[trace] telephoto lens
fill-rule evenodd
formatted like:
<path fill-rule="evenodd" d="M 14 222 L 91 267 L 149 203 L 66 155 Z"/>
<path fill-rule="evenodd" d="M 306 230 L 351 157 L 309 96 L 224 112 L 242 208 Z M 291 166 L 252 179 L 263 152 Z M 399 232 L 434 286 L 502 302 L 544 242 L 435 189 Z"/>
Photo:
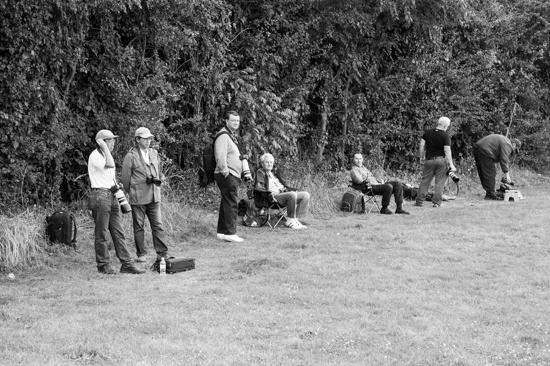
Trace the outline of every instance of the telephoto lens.
<path fill-rule="evenodd" d="M 456 183 L 458 183 L 460 179 L 454 172 L 449 172 L 449 178 L 450 176 L 452 180 Z"/>
<path fill-rule="evenodd" d="M 241 161 L 242 165 L 242 174 L 246 180 L 251 180 L 251 175 L 248 162 L 246 159 L 242 159 Z"/>
<path fill-rule="evenodd" d="M 115 196 L 117 199 L 122 212 L 124 214 L 128 213 L 132 211 L 131 207 L 127 200 L 126 196 L 123 190 L 124 189 L 118 189 L 115 194 Z"/>

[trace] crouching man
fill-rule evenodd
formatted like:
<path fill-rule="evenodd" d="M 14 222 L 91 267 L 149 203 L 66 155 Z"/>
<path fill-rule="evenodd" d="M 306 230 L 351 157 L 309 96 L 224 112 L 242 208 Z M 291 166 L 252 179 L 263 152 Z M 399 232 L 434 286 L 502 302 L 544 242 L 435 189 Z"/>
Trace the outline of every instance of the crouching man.
<path fill-rule="evenodd" d="M 495 184 L 496 172 L 495 163 L 499 164 L 504 175 L 502 181 L 507 183 L 511 183 L 510 172 L 510 159 L 513 154 L 518 153 L 522 143 L 516 139 L 508 139 L 507 137 L 497 134 L 490 134 L 477 142 L 474 146 L 473 152 L 479 177 L 483 188 L 486 191 L 485 200 L 502 200 L 502 197 L 497 196 L 495 189 Z"/>

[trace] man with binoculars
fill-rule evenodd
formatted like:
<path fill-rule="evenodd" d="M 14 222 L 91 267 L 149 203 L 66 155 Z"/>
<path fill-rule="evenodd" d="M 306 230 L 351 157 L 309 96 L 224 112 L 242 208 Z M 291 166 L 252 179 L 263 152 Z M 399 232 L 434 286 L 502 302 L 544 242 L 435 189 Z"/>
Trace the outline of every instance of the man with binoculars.
<path fill-rule="evenodd" d="M 125 189 L 129 194 L 129 202 L 132 208 L 132 213 L 134 236 L 134 241 L 136 246 L 137 262 L 145 262 L 147 251 L 145 247 L 144 229 L 145 215 L 149 219 L 153 240 L 153 246 L 157 254 L 157 259 L 168 256 L 168 248 L 161 218 L 160 204 L 161 200 L 161 165 L 157 150 L 150 147 L 152 141 L 154 137 L 148 128 L 140 127 L 135 132 L 135 140 L 136 144 L 125 156 L 123 163 L 121 179 Z"/>

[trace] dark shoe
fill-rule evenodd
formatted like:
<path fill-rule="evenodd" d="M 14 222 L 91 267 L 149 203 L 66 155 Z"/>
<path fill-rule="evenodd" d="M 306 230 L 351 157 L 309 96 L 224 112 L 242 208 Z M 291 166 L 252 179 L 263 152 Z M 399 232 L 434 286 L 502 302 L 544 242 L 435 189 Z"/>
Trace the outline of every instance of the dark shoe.
<path fill-rule="evenodd" d="M 386 207 L 382 207 L 381 211 L 380 209 L 380 214 L 385 214 L 390 215 L 394 213 Z"/>
<path fill-rule="evenodd" d="M 132 264 L 124 264 L 121 266 L 120 273 L 131 274 L 141 274 L 145 273 L 145 270 L 139 268 Z"/>
<path fill-rule="evenodd" d="M 410 215 L 410 213 L 402 209 L 403 208 L 398 208 L 397 210 L 396 208 L 395 214 L 399 214 Z"/>
<path fill-rule="evenodd" d="M 495 194 L 488 194 L 490 193 L 486 194 L 485 198 L 483 199 L 488 200 L 492 200 L 501 201 L 504 199 L 500 197 L 499 197 Z"/>
<path fill-rule="evenodd" d="M 98 271 L 101 273 L 110 275 L 115 273 L 114 269 L 112 268 L 110 264 L 107 264 L 100 267 L 98 267 Z"/>

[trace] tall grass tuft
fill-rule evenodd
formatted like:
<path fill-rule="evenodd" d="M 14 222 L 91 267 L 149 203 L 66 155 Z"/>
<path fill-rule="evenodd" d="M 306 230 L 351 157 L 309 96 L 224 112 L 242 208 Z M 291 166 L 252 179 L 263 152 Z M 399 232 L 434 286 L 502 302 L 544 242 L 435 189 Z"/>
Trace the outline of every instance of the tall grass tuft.
<path fill-rule="evenodd" d="M 32 212 L 24 212 L 13 217 L 7 217 L 0 214 L 0 271 L 5 272 L 25 267 L 39 264 L 41 256 L 43 252 L 40 243 L 44 241 L 42 217 Z"/>

